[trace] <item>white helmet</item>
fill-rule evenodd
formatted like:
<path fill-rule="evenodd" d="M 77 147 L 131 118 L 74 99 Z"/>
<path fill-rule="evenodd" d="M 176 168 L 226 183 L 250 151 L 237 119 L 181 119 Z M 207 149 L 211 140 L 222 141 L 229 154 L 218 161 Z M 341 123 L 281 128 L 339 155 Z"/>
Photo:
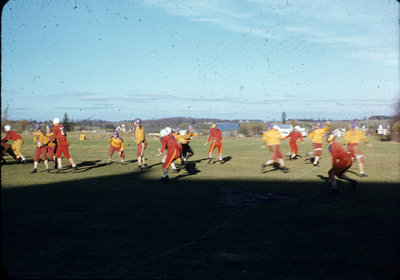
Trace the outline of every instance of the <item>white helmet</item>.
<path fill-rule="evenodd" d="M 164 136 L 168 135 L 166 130 L 165 129 L 161 129 L 160 132 L 160 137 L 164 137 Z"/>
<path fill-rule="evenodd" d="M 4 128 L 6 132 L 9 132 L 11 129 L 10 125 L 5 125 Z"/>
<path fill-rule="evenodd" d="M 184 136 L 186 134 L 186 130 L 181 130 L 179 134 L 182 136 Z"/>
<path fill-rule="evenodd" d="M 300 127 L 299 126 L 295 126 L 294 129 L 295 131 L 299 131 L 300 129 Z"/>
<path fill-rule="evenodd" d="M 59 124 L 60 122 L 59 118 L 54 118 L 53 120 L 53 124 Z"/>
<path fill-rule="evenodd" d="M 167 135 L 171 134 L 172 130 L 170 127 L 166 127 L 165 129 L 167 133 Z"/>

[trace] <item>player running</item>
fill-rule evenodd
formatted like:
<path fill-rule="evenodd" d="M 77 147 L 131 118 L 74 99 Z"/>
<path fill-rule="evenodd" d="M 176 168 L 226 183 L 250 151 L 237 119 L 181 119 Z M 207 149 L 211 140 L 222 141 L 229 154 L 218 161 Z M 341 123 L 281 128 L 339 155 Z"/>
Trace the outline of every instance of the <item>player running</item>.
<path fill-rule="evenodd" d="M 303 145 L 304 141 L 302 135 L 299 131 L 300 127 L 299 126 L 295 126 L 293 131 L 287 136 L 284 139 L 290 138 L 289 146 L 292 154 L 289 159 L 290 160 L 292 160 L 297 159 L 299 150 L 297 143 L 297 141 L 299 138 L 301 142 Z"/>
<path fill-rule="evenodd" d="M 352 187 L 353 192 L 356 189 L 357 181 L 350 178 L 343 174 L 352 166 L 352 155 L 344 150 L 344 149 L 339 143 L 335 142 L 335 136 L 332 134 L 326 139 L 329 144 L 329 151 L 332 157 L 332 168 L 328 172 L 329 178 L 331 182 L 331 193 L 336 194 L 338 190 L 335 176 L 342 179 L 349 181 Z"/>
<path fill-rule="evenodd" d="M 76 173 L 77 169 L 77 166 L 70 155 L 69 156 L 69 152 L 68 145 L 69 147 L 69 142 L 67 139 L 67 135 L 63 125 L 60 124 L 60 122 L 59 118 L 54 118 L 53 123 L 54 124 L 53 129 L 53 135 L 50 137 L 49 142 L 51 142 L 55 140 L 57 140 L 58 144 L 57 151 L 56 150 L 57 166 L 57 173 L 63 173 L 62 160 L 61 155 L 64 154 L 65 158 L 67 158 L 71 164 L 72 166 L 72 172 Z"/>
<path fill-rule="evenodd" d="M 264 133 L 262 137 L 263 143 L 260 147 L 265 148 L 267 142 L 270 151 L 271 151 L 272 154 L 270 159 L 264 163 L 263 162 L 261 171 L 263 172 L 265 167 L 274 164 L 277 160 L 279 164 L 281 169 L 284 173 L 288 173 L 289 169 L 285 166 L 285 162 L 284 162 L 282 153 L 280 151 L 280 140 L 284 140 L 285 138 L 281 133 L 281 132 L 274 128 L 274 123 L 269 121 L 268 126 L 268 130 Z"/>
<path fill-rule="evenodd" d="M 194 133 L 194 129 L 193 125 L 188 125 L 188 129 L 186 130 L 180 131 L 182 132 L 181 136 L 182 136 L 179 140 L 182 146 L 182 159 L 184 164 L 187 165 L 187 159 L 192 156 L 194 155 L 194 153 L 189 144 L 193 137 L 200 135 L 198 133 Z"/>
<path fill-rule="evenodd" d="M 111 163 L 111 158 L 115 151 L 117 151 L 120 157 L 121 161 L 122 164 L 125 165 L 124 159 L 125 157 L 124 147 L 124 143 L 123 138 L 119 136 L 119 132 L 115 130 L 112 136 L 111 135 L 108 142 L 109 146 L 108 157 L 108 164 Z"/>
<path fill-rule="evenodd" d="M 364 142 L 367 146 L 371 147 L 373 145 L 369 143 L 365 137 L 364 133 L 359 129 L 357 129 L 357 122 L 353 121 L 349 126 L 350 130 L 346 131 L 346 132 L 344 136 L 344 142 L 347 146 L 348 150 L 351 154 L 354 154 L 358 163 L 360 172 L 360 177 L 367 177 L 367 176 L 364 171 L 364 157 L 361 151 L 360 146 L 360 142 Z"/>
<path fill-rule="evenodd" d="M 140 118 L 136 118 L 134 122 L 135 126 L 135 130 L 137 149 L 137 157 L 138 165 L 137 170 L 141 170 L 144 168 L 148 168 L 144 155 L 144 151 L 147 146 L 147 142 L 145 138 L 145 133 L 144 128 L 142 125 L 142 121 Z M 142 166 L 143 163 L 143 168 Z"/>
<path fill-rule="evenodd" d="M 182 146 L 175 140 L 174 136 L 165 129 L 162 129 L 160 132 L 162 146 L 158 149 L 159 153 L 159 156 L 161 156 L 164 150 L 167 150 L 167 154 L 165 159 L 162 164 L 163 172 L 162 178 L 159 180 L 164 183 L 168 183 L 169 181 L 168 171 L 169 167 L 173 162 L 175 160 L 179 158 L 182 150 Z"/>
<path fill-rule="evenodd" d="M 36 145 L 36 147 L 34 155 L 34 169 L 30 172 L 33 173 L 37 173 L 37 169 L 39 161 L 40 156 L 41 156 L 46 168 L 46 172 L 50 174 L 50 170 L 48 165 L 47 152 L 47 148 L 46 144 L 48 143 L 48 140 L 44 133 L 41 129 L 41 125 L 39 124 L 35 124 L 34 129 L 34 134 L 33 132 L 34 138 L 34 142 Z"/>
<path fill-rule="evenodd" d="M 204 145 L 207 145 L 211 140 L 211 143 L 208 151 L 209 157 L 208 163 L 211 163 L 212 159 L 212 155 L 213 151 L 217 148 L 218 149 L 218 153 L 219 161 L 222 165 L 223 162 L 222 157 L 223 144 L 222 139 L 222 132 L 220 129 L 216 128 L 216 124 L 214 123 L 213 123 L 210 129 L 209 133 L 209 137 L 207 141 Z"/>
<path fill-rule="evenodd" d="M 312 139 L 313 151 L 314 152 L 308 152 L 307 154 L 308 156 L 313 155 L 315 156 L 313 164 L 314 166 L 318 166 L 318 162 L 322 154 L 322 147 L 323 137 L 325 133 L 329 131 L 330 127 L 330 121 L 326 121 L 327 127 L 323 128 L 322 129 L 321 124 L 319 121 L 316 125 L 316 127 L 307 137 L 308 139 Z M 309 158 L 305 159 L 308 160 Z"/>
<path fill-rule="evenodd" d="M 4 128 L 6 135 L 1 141 L 1 144 L 5 144 L 9 140 L 13 141 L 12 148 L 14 152 L 17 157 L 17 161 L 23 163 L 25 163 L 25 158 L 21 152 L 24 143 L 22 137 L 17 133 L 13 130 L 12 130 L 10 125 L 5 125 Z"/>
<path fill-rule="evenodd" d="M 47 147 L 47 152 L 49 159 L 54 161 L 54 168 L 57 169 L 57 162 L 55 154 L 57 147 L 57 141 L 55 140 L 51 142 L 48 142 Z M 46 138 L 49 140 L 52 136 L 54 134 L 52 130 L 51 125 L 47 125 L 46 128 Z"/>

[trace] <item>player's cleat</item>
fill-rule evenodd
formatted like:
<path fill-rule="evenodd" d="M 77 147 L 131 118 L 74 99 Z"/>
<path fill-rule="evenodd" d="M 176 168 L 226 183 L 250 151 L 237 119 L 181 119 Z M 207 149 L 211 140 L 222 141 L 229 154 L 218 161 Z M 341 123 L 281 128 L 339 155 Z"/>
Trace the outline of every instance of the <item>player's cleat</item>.
<path fill-rule="evenodd" d="M 352 191 L 356 191 L 357 187 L 357 181 L 352 179 L 353 180 L 350 180 L 351 187 Z"/>
<path fill-rule="evenodd" d="M 144 169 L 148 169 L 148 168 L 147 164 L 144 164 Z"/>
<path fill-rule="evenodd" d="M 222 164 L 223 164 L 223 160 L 221 159 L 219 159 L 219 163 Z"/>
<path fill-rule="evenodd" d="M 77 172 L 77 166 L 75 166 L 72 168 L 72 172 L 75 173 Z"/>
<path fill-rule="evenodd" d="M 315 167 L 319 167 L 319 164 L 317 163 L 313 163 L 314 168 Z"/>
<path fill-rule="evenodd" d="M 137 171 L 141 171 L 142 169 L 141 165 L 140 167 L 139 165 L 136 169 Z"/>
<path fill-rule="evenodd" d="M 21 163 L 24 164 L 25 162 L 25 158 L 21 160 Z"/>
<path fill-rule="evenodd" d="M 55 162 L 54 165 L 54 169 L 57 169 L 57 162 Z"/>
<path fill-rule="evenodd" d="M 50 173 L 50 169 L 48 167 L 46 170 L 47 173 Z"/>
<path fill-rule="evenodd" d="M 121 164 L 123 165 L 127 164 L 123 161 L 121 161 Z"/>
<path fill-rule="evenodd" d="M 360 175 L 358 176 L 363 177 L 367 177 L 369 176 L 364 173 L 360 173 Z"/>
<path fill-rule="evenodd" d="M 63 173 L 63 169 L 59 168 L 60 169 L 57 169 L 56 173 L 59 174 Z"/>
<path fill-rule="evenodd" d="M 30 172 L 33 173 L 37 173 L 37 169 L 35 168 Z"/>
<path fill-rule="evenodd" d="M 289 171 L 290 170 L 286 167 L 283 167 L 281 168 L 284 173 L 288 173 Z"/>
<path fill-rule="evenodd" d="M 212 160 L 212 158 L 209 158 L 208 162 L 206 163 L 210 164 Z"/>

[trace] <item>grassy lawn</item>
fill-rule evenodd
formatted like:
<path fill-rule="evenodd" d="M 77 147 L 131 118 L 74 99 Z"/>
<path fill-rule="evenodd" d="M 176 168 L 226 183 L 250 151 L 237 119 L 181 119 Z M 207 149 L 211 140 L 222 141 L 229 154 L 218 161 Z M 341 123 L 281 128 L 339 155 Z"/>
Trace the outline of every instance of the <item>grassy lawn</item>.
<path fill-rule="evenodd" d="M 189 172 L 183 168 L 178 174 L 170 173 L 170 184 L 162 184 L 158 181 L 162 173 L 157 153 L 160 143 L 151 137 L 145 153 L 150 168 L 142 172 L 136 172 L 136 146 L 132 135 L 124 137 L 128 164 L 121 165 L 115 153 L 113 164 L 107 165 L 107 136 L 88 135 L 88 140 L 80 141 L 79 134 L 71 133 L 70 138 L 70 153 L 79 166 L 78 173 L 72 173 L 69 162 L 64 159 L 65 174 L 45 173 L 43 163 L 39 164 L 38 174 L 31 174 L 34 146 L 29 136 L 25 137 L 23 152 L 30 163 L 16 165 L 11 158 L 7 158 L 7 164 L 1 166 L 2 197 L 2 262 L 4 270 L 14 278 L 123 279 L 377 279 L 395 279 L 400 276 L 399 160 L 400 144 L 392 142 L 381 142 L 371 138 L 374 147 L 361 146 L 366 161 L 365 170 L 369 177 L 358 178 L 358 165 L 354 164 L 347 175 L 359 181 L 358 191 L 352 192 L 347 182 L 339 183 L 339 195 L 329 195 L 327 176 L 331 161 L 325 144 L 320 167 L 314 167 L 303 160 L 287 161 L 290 172 L 286 174 L 270 167 L 261 172 L 259 167 L 269 156 L 269 149 L 260 149 L 261 138 L 224 139 L 224 164 L 216 163 L 207 164 L 207 147 L 203 146 L 206 137 L 195 138 L 191 145 L 195 152 Z M 301 156 L 311 149 L 310 142 L 299 146 Z M 288 150 L 288 142 L 284 141 L 281 150 L 285 155 Z"/>

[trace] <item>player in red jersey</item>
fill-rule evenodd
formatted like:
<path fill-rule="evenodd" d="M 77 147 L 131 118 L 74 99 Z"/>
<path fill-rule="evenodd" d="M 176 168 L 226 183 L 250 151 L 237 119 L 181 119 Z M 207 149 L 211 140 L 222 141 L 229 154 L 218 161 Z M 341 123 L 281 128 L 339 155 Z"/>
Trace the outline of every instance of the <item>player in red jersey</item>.
<path fill-rule="evenodd" d="M 164 183 L 168 183 L 169 181 L 168 171 L 169 167 L 173 162 L 175 160 L 179 158 L 182 150 L 182 146 L 176 141 L 174 136 L 172 134 L 168 133 L 166 129 L 162 129 L 160 132 L 162 146 L 159 150 L 159 156 L 161 156 L 164 150 L 167 150 L 167 154 L 162 166 L 163 170 L 163 174 L 161 179 L 159 180 Z"/>
<path fill-rule="evenodd" d="M 289 160 L 293 160 L 297 158 L 299 156 L 298 153 L 299 149 L 297 144 L 297 140 L 300 139 L 301 143 L 305 143 L 304 142 L 302 135 L 299 131 L 299 126 L 295 126 L 294 129 L 289 135 L 285 137 L 285 139 L 290 138 L 289 146 L 292 154 Z"/>
<path fill-rule="evenodd" d="M 5 124 L 4 129 L 6 133 L 6 136 L 1 140 L 1 144 L 5 144 L 6 142 L 10 140 L 13 141 L 12 148 L 14 152 L 17 157 L 17 161 L 20 162 L 24 163 L 25 162 L 25 158 L 21 152 L 23 144 L 23 140 L 21 136 L 13 130 L 12 130 L 10 125 L 6 125 Z"/>
<path fill-rule="evenodd" d="M 209 157 L 208 163 L 211 163 L 212 159 L 212 155 L 213 151 L 217 148 L 218 150 L 219 162 L 223 164 L 222 157 L 223 144 L 222 139 L 222 132 L 221 130 L 217 128 L 215 123 L 213 123 L 210 129 L 209 133 L 209 137 L 207 141 L 204 145 L 207 145 L 211 140 L 211 143 L 208 151 Z"/>
<path fill-rule="evenodd" d="M 69 147 L 69 142 L 66 137 L 67 135 L 65 131 L 64 126 L 60 124 L 60 120 L 58 118 L 54 118 L 53 123 L 54 124 L 53 129 L 53 135 L 50 137 L 49 142 L 51 142 L 55 140 L 56 139 L 58 143 L 57 151 L 56 152 L 57 164 L 58 170 L 57 168 L 57 173 L 61 173 L 63 172 L 61 155 L 64 154 L 65 158 L 67 158 L 71 164 L 72 166 L 72 172 L 76 172 L 77 171 L 77 167 L 71 156 L 70 157 L 69 152 L 68 145 Z"/>
<path fill-rule="evenodd" d="M 352 165 L 352 155 L 344 150 L 344 149 L 339 143 L 335 142 L 335 136 L 332 134 L 326 139 L 329 144 L 329 151 L 332 157 L 332 168 L 328 172 L 329 178 L 331 182 L 331 193 L 337 193 L 338 191 L 336 180 L 335 176 L 342 179 L 349 181 L 354 191 L 356 189 L 357 181 L 352 179 L 348 177 L 344 174 Z"/>

